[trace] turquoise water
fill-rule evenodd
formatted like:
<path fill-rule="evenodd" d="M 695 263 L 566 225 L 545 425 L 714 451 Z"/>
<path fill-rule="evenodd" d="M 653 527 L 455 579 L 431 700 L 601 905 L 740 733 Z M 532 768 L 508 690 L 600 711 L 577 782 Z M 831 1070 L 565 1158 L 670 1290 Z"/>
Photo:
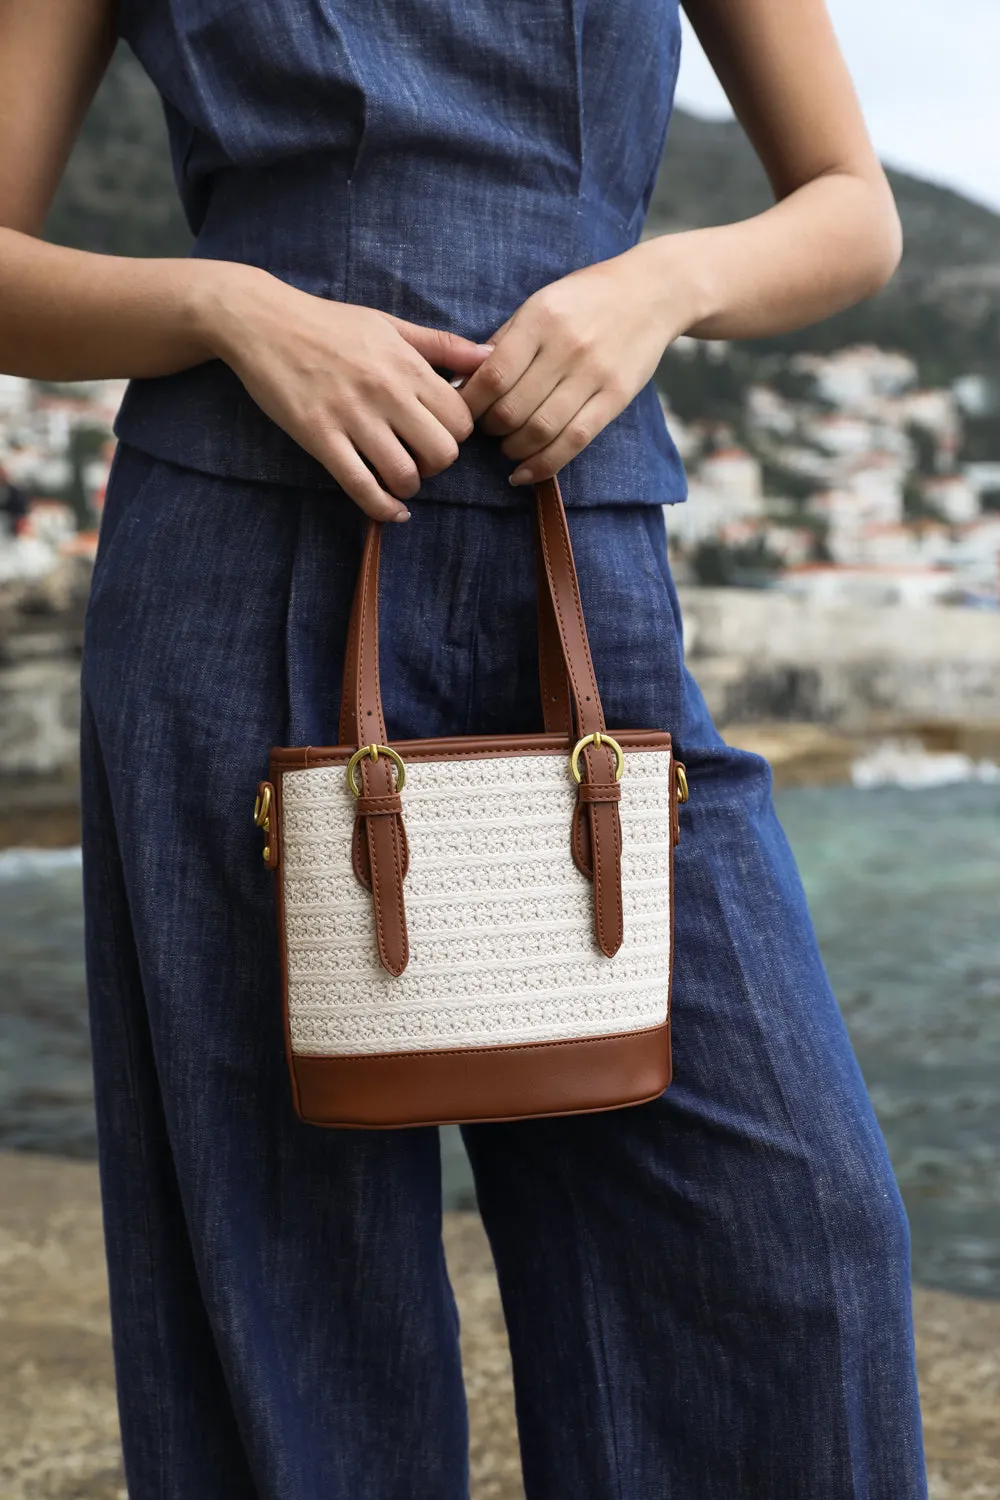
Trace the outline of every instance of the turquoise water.
<path fill-rule="evenodd" d="M 971 783 L 924 789 L 805 788 L 778 794 L 779 810 L 802 871 L 825 957 L 893 1159 L 910 1217 L 916 1279 L 961 1292 L 1000 1297 L 1000 785 Z M 90 1157 L 94 1142 L 83 984 L 79 857 L 73 851 L 40 854 L 0 852 L 0 1146 Z M 445 1139 L 448 1203 L 471 1203 L 471 1186 L 455 1131 Z"/>

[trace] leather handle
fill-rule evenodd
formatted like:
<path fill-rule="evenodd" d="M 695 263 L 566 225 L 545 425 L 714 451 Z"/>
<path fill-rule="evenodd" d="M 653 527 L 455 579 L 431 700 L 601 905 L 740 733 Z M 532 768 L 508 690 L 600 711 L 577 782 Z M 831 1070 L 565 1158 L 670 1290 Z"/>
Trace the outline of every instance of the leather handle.
<path fill-rule="evenodd" d="M 540 685 L 546 729 L 566 734 L 568 751 L 574 729 L 580 738 L 605 731 L 605 720 L 588 640 L 566 514 L 556 477 L 536 483 L 536 559 Z M 405 832 L 388 756 L 360 759 L 362 788 L 355 828 L 355 871 L 372 892 L 380 963 L 392 974 L 402 973 L 409 955 L 402 887 L 408 861 Z M 601 950 L 611 958 L 624 940 L 621 877 L 622 840 L 612 747 L 591 742 L 582 750 L 583 772 L 570 834 L 574 861 L 593 881 L 595 933 Z M 341 744 L 360 746 L 387 743 L 378 667 L 378 582 L 381 524 L 373 519 L 368 524 L 348 629 L 339 731 Z"/>
<path fill-rule="evenodd" d="M 535 484 L 535 527 L 538 616 L 539 673 L 544 727 L 548 733 L 564 733 L 570 741 L 575 722 L 579 736 L 605 727 L 586 631 L 564 506 L 556 477 Z M 369 520 L 349 623 L 344 663 L 338 742 L 358 746 L 387 740 L 378 674 L 378 569 L 382 523 Z"/>

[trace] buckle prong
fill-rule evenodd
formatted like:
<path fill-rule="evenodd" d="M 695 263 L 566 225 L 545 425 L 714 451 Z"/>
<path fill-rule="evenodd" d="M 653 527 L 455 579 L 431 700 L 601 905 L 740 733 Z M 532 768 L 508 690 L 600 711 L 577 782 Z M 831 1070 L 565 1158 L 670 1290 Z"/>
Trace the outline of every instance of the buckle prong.
<path fill-rule="evenodd" d="M 570 769 L 575 782 L 579 784 L 582 780 L 582 774 L 579 768 L 579 757 L 581 752 L 587 745 L 592 743 L 596 747 L 607 744 L 614 752 L 616 765 L 615 778 L 616 782 L 621 780 L 624 766 L 624 756 L 620 745 L 613 737 L 605 732 L 596 731 L 579 739 L 574 747 L 570 757 Z"/>
<path fill-rule="evenodd" d="M 389 746 L 372 743 L 361 747 L 351 755 L 346 767 L 346 775 L 349 788 L 355 797 L 361 795 L 361 788 L 357 781 L 355 773 L 358 764 L 364 757 L 370 757 L 373 762 L 377 761 L 380 752 L 387 755 L 396 767 L 397 774 L 395 790 L 399 792 L 404 788 L 406 771 L 404 763 L 396 751 Z"/>

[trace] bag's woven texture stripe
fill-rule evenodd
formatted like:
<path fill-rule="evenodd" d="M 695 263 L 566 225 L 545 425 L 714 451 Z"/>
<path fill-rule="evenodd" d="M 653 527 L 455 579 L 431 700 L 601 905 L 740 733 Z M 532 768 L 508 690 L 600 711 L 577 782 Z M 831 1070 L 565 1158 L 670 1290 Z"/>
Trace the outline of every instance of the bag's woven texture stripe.
<path fill-rule="evenodd" d="M 502 756 L 462 761 L 409 763 L 402 802 L 411 860 L 404 888 L 411 957 L 403 975 L 394 978 L 379 965 L 370 896 L 355 877 L 349 860 L 355 807 L 341 766 L 284 772 L 282 788 L 282 875 L 286 915 L 289 1017 L 293 1051 L 314 1056 L 512 1044 L 608 1034 L 662 1025 L 667 1018 L 670 948 L 670 752 L 629 751 L 622 783 L 624 943 L 612 960 L 600 952 L 593 933 L 593 887 L 571 862 L 569 831 L 576 793 L 565 755 Z"/>

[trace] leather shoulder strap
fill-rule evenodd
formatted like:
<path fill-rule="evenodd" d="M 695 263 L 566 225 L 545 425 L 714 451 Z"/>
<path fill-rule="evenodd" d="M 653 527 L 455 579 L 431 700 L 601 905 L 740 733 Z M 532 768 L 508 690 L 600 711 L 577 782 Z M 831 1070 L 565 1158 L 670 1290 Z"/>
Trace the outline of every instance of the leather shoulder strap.
<path fill-rule="evenodd" d="M 588 639 L 566 515 L 556 477 L 535 485 L 539 601 L 538 614 L 540 681 L 545 727 L 567 735 L 567 752 L 571 747 L 573 721 L 579 738 L 605 732 L 605 721 Z M 592 875 L 595 898 L 595 929 L 600 947 L 610 957 L 622 943 L 621 836 L 614 754 L 609 745 L 589 743 L 582 751 L 583 778 L 571 838 L 574 850 L 582 846 L 582 821 L 586 822 L 591 852 L 586 864 L 576 855 L 578 865 Z M 350 620 L 345 658 L 340 719 L 340 743 L 356 746 L 385 743 L 386 734 L 378 674 L 378 568 L 381 526 L 369 521 Z M 397 810 L 375 813 L 395 791 L 389 758 L 367 756 L 360 761 L 363 797 L 358 815 L 368 825 L 372 893 L 376 908 L 381 962 L 392 972 L 400 972 L 406 961 L 406 936 L 401 887 L 405 869 L 405 836 Z"/>

